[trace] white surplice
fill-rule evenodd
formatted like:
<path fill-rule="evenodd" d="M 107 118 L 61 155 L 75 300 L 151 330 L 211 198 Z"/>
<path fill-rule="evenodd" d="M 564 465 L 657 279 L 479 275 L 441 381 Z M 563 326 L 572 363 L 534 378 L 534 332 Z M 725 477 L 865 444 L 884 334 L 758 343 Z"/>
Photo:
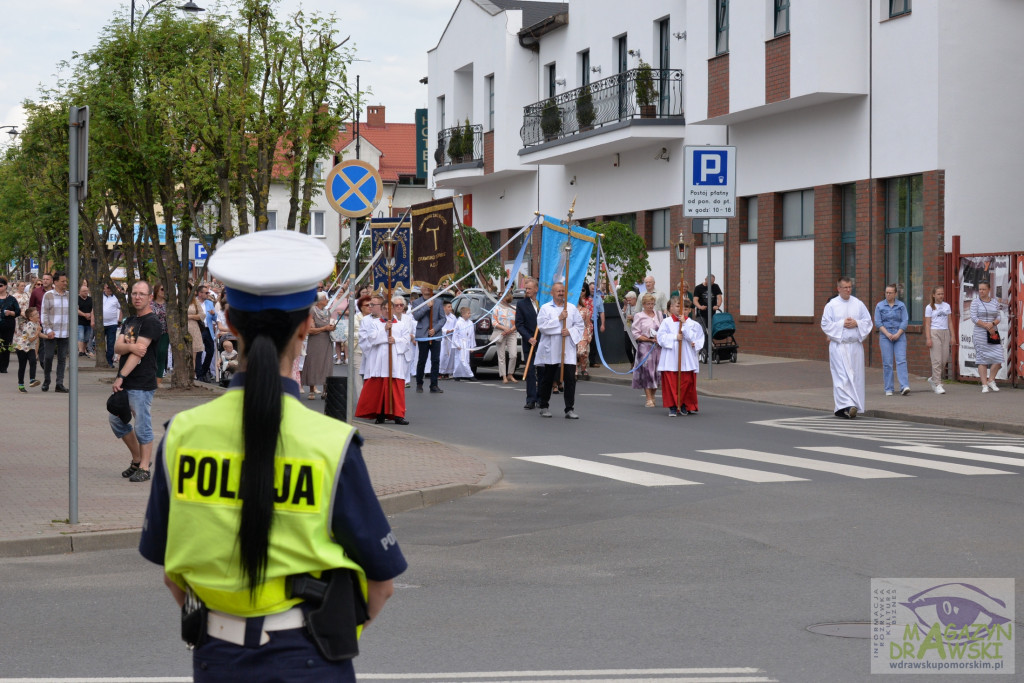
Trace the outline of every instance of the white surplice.
<path fill-rule="evenodd" d="M 657 368 L 659 372 L 676 372 L 680 370 L 687 372 L 699 372 L 698 351 L 703 348 L 705 336 L 701 325 L 690 318 L 683 323 L 682 361 L 682 368 L 677 367 L 679 352 L 677 348 L 678 341 L 676 337 L 679 333 L 679 323 L 674 321 L 671 316 L 667 316 L 662 322 L 657 332 L 657 341 L 662 350 L 660 354 Z"/>
<path fill-rule="evenodd" d="M 452 342 L 451 337 L 458 319 L 454 314 L 450 313 L 446 315 L 446 322 L 442 330 L 443 339 L 441 343 L 441 348 L 439 364 L 439 374 L 446 375 L 450 375 L 454 370 L 454 364 L 455 358 L 452 352 Z"/>
<path fill-rule="evenodd" d="M 380 318 L 366 316 L 362 321 L 359 334 L 359 344 L 363 354 L 363 378 L 388 377 L 387 330 Z M 392 326 L 392 333 L 395 343 L 390 345 L 392 366 L 391 371 L 391 378 L 407 380 L 412 359 L 412 346 L 407 325 L 396 321 Z"/>
<path fill-rule="evenodd" d="M 821 321 L 821 328 L 830 340 L 829 351 L 831 372 L 833 377 L 835 412 L 854 406 L 862 413 L 865 409 L 865 387 L 863 342 L 872 331 L 873 323 L 870 313 L 862 301 L 853 296 L 845 300 L 840 296 L 836 296 L 828 302 L 824 310 Z M 848 317 L 857 321 L 857 327 L 851 328 L 844 327 L 844 322 Z"/>
<path fill-rule="evenodd" d="M 471 319 L 466 319 L 459 317 L 456 322 L 452 336 L 452 346 L 451 355 L 453 359 L 453 368 L 451 374 L 452 378 L 470 378 L 474 377 L 470 361 L 470 351 L 475 345 L 475 325 Z"/>
<path fill-rule="evenodd" d="M 537 329 L 541 332 L 535 355 L 537 365 L 559 365 L 562 361 L 562 348 L 564 347 L 564 364 L 575 365 L 577 361 L 576 347 L 584 334 L 585 328 L 583 319 L 575 305 L 567 302 L 568 312 L 565 325 L 569 332 L 569 337 L 561 337 L 562 321 L 558 319 L 563 309 L 550 301 L 540 307 L 537 319 Z"/>

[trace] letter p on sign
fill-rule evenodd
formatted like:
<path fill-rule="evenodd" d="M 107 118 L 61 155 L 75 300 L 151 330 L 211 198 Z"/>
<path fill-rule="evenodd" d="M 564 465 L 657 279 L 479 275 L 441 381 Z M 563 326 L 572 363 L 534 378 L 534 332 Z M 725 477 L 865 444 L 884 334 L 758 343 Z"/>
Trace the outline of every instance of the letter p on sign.
<path fill-rule="evenodd" d="M 727 185 L 727 152 L 720 150 L 696 150 L 693 156 L 693 169 L 692 176 L 694 185 Z"/>

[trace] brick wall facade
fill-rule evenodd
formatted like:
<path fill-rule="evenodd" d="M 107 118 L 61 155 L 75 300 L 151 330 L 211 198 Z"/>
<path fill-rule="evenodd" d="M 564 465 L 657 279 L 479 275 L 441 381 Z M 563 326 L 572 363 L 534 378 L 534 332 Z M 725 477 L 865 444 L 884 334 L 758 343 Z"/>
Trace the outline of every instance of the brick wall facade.
<path fill-rule="evenodd" d="M 828 300 L 835 296 L 835 287 L 841 271 L 842 185 L 823 185 L 814 187 L 815 206 L 814 253 L 814 315 L 805 317 L 775 317 L 775 244 L 782 234 L 782 194 L 770 193 L 758 195 L 758 299 L 756 316 L 739 316 L 740 242 L 745 241 L 746 201 L 739 202 L 738 216 L 730 221 L 726 249 L 726 280 L 733 291 L 726 293 L 729 308 L 737 318 L 737 339 L 742 352 L 789 357 L 823 360 L 828 359 L 828 346 L 820 330 L 820 314 Z M 873 314 L 875 304 L 884 298 L 885 276 L 885 240 L 886 179 L 856 181 L 856 238 L 855 293 Z M 923 227 L 924 265 L 922 289 L 927 304 L 932 287 L 942 282 L 944 270 L 944 171 L 930 171 L 923 174 L 924 223 Z M 911 374 L 928 375 L 930 364 L 921 324 L 908 327 L 908 363 Z M 870 366 L 881 366 L 877 337 L 874 332 L 865 345 L 866 359 Z"/>
<path fill-rule="evenodd" d="M 729 54 L 723 54 L 708 60 L 708 106 L 707 117 L 711 118 L 724 115 L 729 113 Z"/>
<path fill-rule="evenodd" d="M 483 150 L 484 172 L 485 175 L 490 174 L 494 172 L 494 131 L 488 131 L 483 134 Z"/>
<path fill-rule="evenodd" d="M 765 103 L 771 103 L 789 99 L 790 95 L 790 34 L 785 35 L 765 42 Z"/>

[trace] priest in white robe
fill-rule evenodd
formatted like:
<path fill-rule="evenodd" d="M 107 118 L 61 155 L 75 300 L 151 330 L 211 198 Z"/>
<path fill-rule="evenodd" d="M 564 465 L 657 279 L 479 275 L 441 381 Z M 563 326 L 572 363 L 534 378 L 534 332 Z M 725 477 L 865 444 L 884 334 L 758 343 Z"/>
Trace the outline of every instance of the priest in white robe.
<path fill-rule="evenodd" d="M 852 295 L 852 280 L 845 277 L 838 281 L 838 295 L 826 304 L 821 321 L 822 330 L 830 339 L 829 352 L 833 385 L 835 416 L 852 420 L 865 410 L 865 387 L 863 342 L 872 331 L 873 323 L 870 313 L 864 303 Z"/>
<path fill-rule="evenodd" d="M 685 415 L 698 412 L 698 400 L 696 388 L 696 381 L 699 370 L 698 351 L 703 348 L 705 336 L 702 325 L 690 318 L 693 305 L 688 299 L 683 301 L 683 316 L 680 320 L 679 297 L 673 297 L 668 304 L 671 315 L 663 320 L 657 332 L 657 340 L 661 350 L 657 369 L 661 374 L 661 383 L 663 406 L 669 408 L 668 416 Z"/>
<path fill-rule="evenodd" d="M 360 327 L 359 342 L 363 355 L 363 370 L 364 382 L 355 413 L 356 417 L 374 419 L 379 424 L 389 419 L 400 425 L 410 424 L 405 418 L 405 384 L 412 358 L 412 345 L 407 327 L 392 316 L 391 321 L 375 316 L 365 316 Z M 388 371 L 388 360 L 389 354 L 391 359 L 390 378 Z"/>
<path fill-rule="evenodd" d="M 570 419 L 579 419 L 574 409 L 576 378 L 576 346 L 585 333 L 584 321 L 576 306 L 566 301 L 566 288 L 564 283 L 555 283 L 551 290 L 552 300 L 540 307 L 537 318 L 537 327 L 540 338 L 536 348 L 536 364 L 540 373 L 539 402 L 541 417 L 553 417 L 548 407 L 553 385 L 559 380 L 564 348 L 564 384 L 563 391 L 565 418 Z"/>

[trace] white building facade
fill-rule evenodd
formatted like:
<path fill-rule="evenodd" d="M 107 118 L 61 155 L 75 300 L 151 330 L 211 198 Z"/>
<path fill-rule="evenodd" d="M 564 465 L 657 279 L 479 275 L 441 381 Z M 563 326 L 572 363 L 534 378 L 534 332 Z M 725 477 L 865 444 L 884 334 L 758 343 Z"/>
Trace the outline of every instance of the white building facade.
<path fill-rule="evenodd" d="M 1024 176 L 1024 130 L 1011 119 L 1021 109 L 1024 44 L 1014 34 L 1024 22 L 1024 4 L 985 0 L 844 0 L 836 2 L 773 0 L 650 0 L 625 6 L 606 0 L 571 0 L 567 3 L 461 0 L 429 58 L 430 141 L 437 146 L 431 176 L 436 193 L 469 194 L 476 228 L 495 232 L 494 245 L 540 212 L 563 216 L 575 196 L 580 221 L 616 219 L 629 224 L 646 240 L 659 290 L 677 290 L 679 277 L 673 246 L 681 239 L 691 247 L 685 275 L 690 289 L 706 277 L 706 247 L 681 210 L 684 145 L 725 144 L 736 146 L 738 210 L 725 235 L 711 239 L 712 271 L 725 292 L 725 306 L 738 320 L 737 338 L 746 351 L 819 359 L 828 354 L 816 322 L 840 275 L 855 277 L 857 295 L 873 307 L 888 282 L 897 282 L 912 319 L 909 332 L 911 370 L 924 373 L 928 360 L 920 325 L 932 286 L 948 284 L 945 252 L 1000 253 L 1024 251 L 1024 237 L 1012 199 Z M 474 150 L 456 159 L 446 153 L 447 129 L 468 119 L 473 127 Z M 653 68 L 654 97 L 645 97 L 641 60 Z"/>

